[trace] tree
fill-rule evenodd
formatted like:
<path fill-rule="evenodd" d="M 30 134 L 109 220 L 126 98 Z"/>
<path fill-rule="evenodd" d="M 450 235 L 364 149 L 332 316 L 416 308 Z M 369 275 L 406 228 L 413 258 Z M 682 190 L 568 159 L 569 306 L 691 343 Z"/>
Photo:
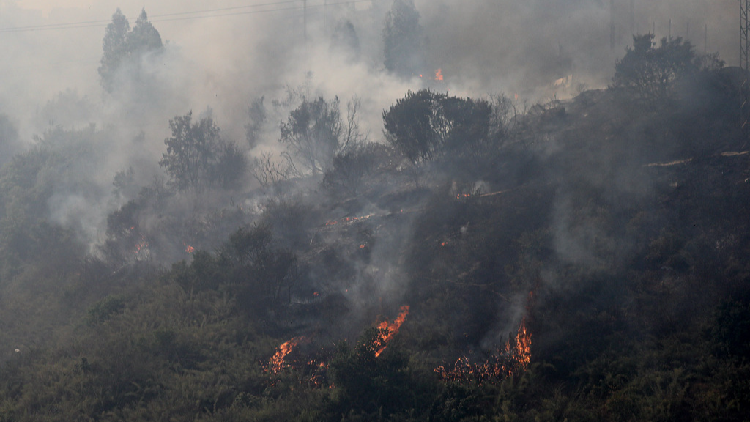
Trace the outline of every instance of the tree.
<path fill-rule="evenodd" d="M 102 79 L 102 84 L 105 90 L 111 93 L 114 88 L 114 81 L 115 75 L 120 66 L 122 61 L 128 56 L 128 50 L 127 37 L 130 26 L 128 21 L 118 7 L 112 17 L 112 22 L 107 25 L 103 42 L 103 54 L 98 71 Z"/>
<path fill-rule="evenodd" d="M 220 140 L 218 144 L 218 154 L 216 163 L 213 167 L 211 174 L 211 181 L 226 189 L 236 188 L 241 180 L 240 176 L 244 174 L 247 170 L 248 164 L 247 160 L 244 154 L 237 146 L 234 142 L 228 142 Z"/>
<path fill-rule="evenodd" d="M 404 98 L 398 99 L 395 106 L 391 106 L 389 110 L 383 112 L 386 139 L 408 159 L 413 163 L 429 160 L 434 156 L 438 147 L 442 144 L 441 127 L 443 127 L 440 109 L 442 102 L 447 96 L 426 89 L 415 92 L 409 90 Z"/>
<path fill-rule="evenodd" d="M 129 52 L 131 56 L 159 50 L 163 47 L 162 40 L 159 33 L 155 28 L 148 20 L 145 9 L 142 9 L 141 13 L 137 19 L 132 31 L 127 35 L 127 43 L 129 48 Z"/>
<path fill-rule="evenodd" d="M 245 170 L 247 165 L 244 155 L 239 151 L 233 143 L 223 141 L 220 137 L 220 129 L 210 117 L 201 119 L 197 123 L 192 124 L 192 111 L 184 116 L 177 116 L 169 122 L 172 133 L 172 137 L 165 139 L 167 150 L 159 164 L 164 167 L 171 179 L 170 184 L 179 190 L 185 190 L 189 188 L 201 189 L 207 185 L 218 182 L 224 187 L 229 187 L 238 180 Z"/>
<path fill-rule="evenodd" d="M 251 169 L 252 176 L 257 180 L 264 190 L 279 182 L 287 180 L 299 176 L 299 172 L 297 171 L 292 159 L 288 152 L 282 152 L 279 159 L 275 159 L 273 154 L 269 152 L 262 152 L 259 157 L 255 158 L 252 164 Z"/>
<path fill-rule="evenodd" d="M 329 412 L 338 417 L 343 414 L 363 416 L 361 420 L 407 420 L 406 413 L 423 411 L 429 402 L 420 400 L 424 398 L 424 373 L 418 373 L 410 368 L 408 357 L 395 345 L 390 345 L 385 354 L 376 357 L 377 343 L 382 333 L 379 329 L 373 327 L 364 332 L 353 347 L 345 342 L 339 343 L 335 355 L 330 363 L 330 367 L 333 383 L 339 391 L 335 399 L 329 405 Z"/>
<path fill-rule="evenodd" d="M 336 194 L 351 195 L 356 193 L 364 179 L 376 170 L 379 159 L 384 159 L 387 155 L 387 146 L 381 144 L 368 142 L 369 143 L 362 143 L 347 149 L 335 155 L 330 169 L 326 171 L 322 183 L 322 185 Z"/>
<path fill-rule="evenodd" d="M 721 68 L 723 63 L 715 54 L 707 55 L 696 54 L 694 47 L 689 41 L 683 41 L 682 37 L 672 38 L 662 38 L 659 47 L 654 47 L 654 34 L 634 35 L 634 44 L 632 48 L 628 47 L 625 56 L 616 63 L 612 87 L 627 99 L 653 110 L 671 100 L 673 88 L 676 82 L 684 78 L 695 75 L 701 72 Z"/>
<path fill-rule="evenodd" d="M 137 20 L 131 33 L 128 20 L 118 7 L 112 18 L 112 22 L 106 27 L 103 43 L 103 54 L 98 71 L 101 77 L 102 86 L 109 93 L 113 93 L 116 87 L 115 80 L 118 73 L 126 63 L 137 65 L 143 54 L 161 50 L 163 46 L 161 38 L 158 32 L 148 20 L 144 8 Z"/>
<path fill-rule="evenodd" d="M 340 140 L 342 133 L 342 126 L 339 108 L 339 101 L 337 97 L 332 102 L 327 102 L 321 97 L 314 101 L 309 101 L 303 97 L 302 102 L 295 110 L 291 111 L 288 121 L 281 123 L 281 136 L 279 141 L 286 145 L 292 156 L 300 161 L 302 167 L 310 171 L 315 176 L 330 167 L 333 157 L 341 145 Z"/>
<path fill-rule="evenodd" d="M 492 102 L 482 99 L 462 98 L 425 90 L 415 92 L 409 91 L 404 98 L 397 100 L 396 104 L 383 112 L 386 140 L 414 165 L 430 161 L 439 162 L 442 169 L 458 178 L 464 177 L 473 180 L 485 177 L 496 165 L 506 140 L 511 136 L 512 121 L 509 116 L 513 108 L 504 96 Z"/>
<path fill-rule="evenodd" d="M 420 16 L 415 7 L 413 0 L 395 0 L 391 9 L 386 15 L 383 35 L 385 60 L 384 64 L 387 70 L 403 77 L 409 77 L 419 74 L 423 68 L 423 31 L 419 21 Z"/>
<path fill-rule="evenodd" d="M 354 26 L 350 20 L 342 20 L 337 23 L 331 37 L 331 48 L 344 54 L 345 54 L 347 58 L 353 61 L 358 59 L 360 55 L 360 41 Z"/>
<path fill-rule="evenodd" d="M 6 115 L 0 114 L 0 165 L 11 159 L 18 150 L 20 146 L 18 140 L 18 133 L 16 128 L 10 121 Z"/>
<path fill-rule="evenodd" d="M 245 125 L 246 133 L 246 138 L 249 148 L 252 149 L 258 145 L 263 127 L 264 124 L 267 120 L 267 112 L 264 104 L 264 98 L 262 95 L 260 98 L 256 98 L 248 108 L 247 115 L 248 115 L 249 123 Z"/>

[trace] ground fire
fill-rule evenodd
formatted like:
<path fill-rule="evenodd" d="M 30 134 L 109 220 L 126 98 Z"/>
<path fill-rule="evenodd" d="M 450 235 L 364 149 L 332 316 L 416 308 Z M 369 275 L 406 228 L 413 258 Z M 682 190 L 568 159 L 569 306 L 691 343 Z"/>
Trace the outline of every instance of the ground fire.
<path fill-rule="evenodd" d="M 311 343 L 311 339 L 304 336 L 299 336 L 285 342 L 278 346 L 275 353 L 269 360 L 264 370 L 274 375 L 280 374 L 285 368 L 291 368 L 309 374 L 304 379 L 309 386 L 319 387 L 323 385 L 328 366 L 326 355 L 314 354 L 315 356 L 302 359 L 298 356 L 290 359 L 290 355 L 298 345 Z M 388 344 L 396 334 L 408 315 L 409 306 L 402 306 L 398 317 L 392 322 L 385 321 L 378 324 L 379 335 L 373 343 L 376 358 L 387 348 Z M 277 381 L 273 376 L 272 385 Z M 319 292 L 314 292 L 314 296 L 318 296 Z"/>
<path fill-rule="evenodd" d="M 399 330 L 409 312 L 409 306 L 402 306 L 400 309 L 400 314 L 391 324 L 387 321 L 381 322 L 377 327 L 381 333 L 376 339 L 374 343 L 375 349 L 375 357 L 377 357 L 386 349 L 388 344 Z"/>
<path fill-rule="evenodd" d="M 134 254 L 139 254 L 143 249 L 144 251 L 147 247 L 148 249 L 148 243 L 144 235 L 141 235 L 141 240 L 137 243 L 135 247 Z"/>
<path fill-rule="evenodd" d="M 282 369 L 286 367 L 284 361 L 285 357 L 291 353 L 294 348 L 302 342 L 308 341 L 306 337 L 300 336 L 301 337 L 296 337 L 282 344 L 278 347 L 276 352 L 269 361 L 269 366 L 266 370 L 275 374 L 279 373 Z"/>
<path fill-rule="evenodd" d="M 434 370 L 442 380 L 455 382 L 480 384 L 487 383 L 497 383 L 508 377 L 526 370 L 531 360 L 531 335 L 526 326 L 525 317 L 520 324 L 517 335 L 506 343 L 504 349 L 499 349 L 488 359 L 481 363 L 473 363 L 466 357 L 459 358 L 451 367 L 440 366 Z"/>

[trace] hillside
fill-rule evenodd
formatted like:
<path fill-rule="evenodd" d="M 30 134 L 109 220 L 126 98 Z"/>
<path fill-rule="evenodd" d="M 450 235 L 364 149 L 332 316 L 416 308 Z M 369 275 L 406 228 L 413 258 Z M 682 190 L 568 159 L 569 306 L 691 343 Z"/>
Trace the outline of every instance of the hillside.
<path fill-rule="evenodd" d="M 738 126 L 738 79 L 731 69 L 705 69 L 673 81 L 666 96 L 642 100 L 622 86 L 584 91 L 572 99 L 523 108 L 503 96 L 490 100 L 458 98 L 428 90 L 410 92 L 382 114 L 389 143 L 358 143 L 337 153 L 319 175 L 313 158 L 310 172 L 268 178 L 260 189 L 235 188 L 207 169 L 205 185 L 183 190 L 155 179 L 108 216 L 105 241 L 92 247 L 82 240 L 79 227 L 54 221 L 44 211 L 61 184 L 82 196 L 99 194 L 72 165 L 96 157 L 107 129 L 49 133 L 39 145 L 0 167 L 0 346 L 0 421 L 286 421 L 503 421 L 747 420 L 750 393 L 750 163 L 747 139 Z"/>

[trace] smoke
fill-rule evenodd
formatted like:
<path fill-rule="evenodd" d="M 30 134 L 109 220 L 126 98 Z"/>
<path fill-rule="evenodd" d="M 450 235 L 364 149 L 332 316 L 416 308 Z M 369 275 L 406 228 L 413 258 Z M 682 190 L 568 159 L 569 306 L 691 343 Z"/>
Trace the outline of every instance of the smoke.
<path fill-rule="evenodd" d="M 97 145 L 89 163 L 71 162 L 76 180 L 57 181 L 47 206 L 50 220 L 73 228 L 92 249 L 101 243 L 108 215 L 136 196 L 137 189 L 116 196 L 111 185 L 116 174 L 134 168 L 134 185 L 145 186 L 164 175 L 157 163 L 165 151 L 164 139 L 170 135 L 168 121 L 175 116 L 210 109 L 223 138 L 244 146 L 249 104 L 263 95 L 269 113 L 256 148 L 244 152 L 252 159 L 264 151 L 280 152 L 278 125 L 297 104 L 285 101 L 291 91 L 309 97 L 340 98 L 342 105 L 355 96 L 361 100 L 360 125 L 371 141 L 383 142 L 381 113 L 408 91 L 427 87 L 453 95 L 477 97 L 504 92 L 532 102 L 575 94 L 576 87 L 603 88 L 611 81 L 615 61 L 623 55 L 633 32 L 644 33 L 655 29 L 657 39 L 668 35 L 685 37 L 696 45 L 698 51 L 719 52 L 729 65 L 736 63 L 736 17 L 736 3 L 717 4 L 692 0 L 636 1 L 632 12 L 630 0 L 484 0 L 415 0 L 423 28 L 425 67 L 421 76 L 401 77 L 385 72 L 382 35 L 383 21 L 393 1 L 332 2 L 308 1 L 306 14 L 300 2 L 258 5 L 236 0 L 209 3 L 197 0 L 138 2 L 113 0 L 69 2 L 0 0 L 0 50 L 6 53 L 0 67 L 0 112 L 17 126 L 18 138 L 28 146 L 55 129 L 93 131 L 87 139 Z M 597 268 L 609 256 L 617 256 L 628 246 L 604 235 L 595 208 L 582 208 L 562 190 L 553 213 L 555 246 L 562 261 Z M 103 91 L 97 71 L 102 53 L 103 30 L 118 6 L 133 24 L 143 6 L 165 43 L 163 52 L 145 55 L 129 67 L 123 67 L 116 78 L 119 89 L 112 96 Z M 373 304 L 373 298 L 384 297 L 394 308 L 407 283 L 399 263 L 402 244 L 409 239 L 411 220 L 407 217 L 397 230 L 371 247 L 369 262 L 360 266 L 348 297 L 357 308 Z M 213 203 L 227 202 L 227 198 L 182 198 L 160 212 L 186 219 L 194 212 L 209 212 Z M 520 320 L 526 297 L 512 298 L 491 342 L 496 343 L 511 329 L 505 321 Z M 247 193 L 256 186 L 249 177 L 244 196 L 236 201 L 252 208 L 247 214 L 260 212 L 262 200 Z M 157 212 L 140 215 L 142 227 L 154 231 L 169 224 Z M 634 186 L 628 169 L 607 179 L 623 187 Z M 580 175 L 586 183 L 599 183 L 599 171 L 593 169 Z M 353 28 L 349 42 L 341 43 L 335 28 Z M 606 164 L 613 151 L 592 160 Z M 168 257 L 181 256 L 181 244 Z M 433 80 L 439 69 L 445 81 Z M 614 46 L 609 37 L 614 23 Z"/>
<path fill-rule="evenodd" d="M 249 8 L 246 2 L 232 1 L 216 4 L 197 1 L 138 3 L 111 1 L 30 2 L 4 0 L 0 17 L 0 28 L 35 26 L 33 31 L 1 33 L 0 42 L 10 58 L 0 68 L 3 85 L 0 101 L 4 111 L 22 116 L 21 138 L 29 140 L 37 128 L 30 123 L 49 100 L 70 89 L 95 103 L 103 98 L 96 71 L 100 57 L 103 29 L 117 6 L 132 22 L 143 6 L 167 43 L 168 59 L 153 64 L 164 77 L 158 81 L 169 85 L 162 98 L 175 102 L 147 123 L 166 128 L 166 120 L 177 113 L 212 106 L 225 134 L 241 140 L 245 109 L 251 97 L 271 94 L 285 85 L 300 86 L 310 71 L 323 96 L 346 98 L 356 95 L 372 106 L 362 114 L 374 117 L 371 125 L 379 134 L 378 110 L 388 106 L 406 90 L 423 87 L 423 80 L 402 81 L 383 72 L 382 28 L 385 12 L 390 8 L 391 0 L 322 6 L 322 2 L 309 2 L 306 20 L 298 3 Z M 672 19 L 672 35 L 686 37 L 703 51 L 705 30 L 708 25 L 708 51 L 718 51 L 729 64 L 735 63 L 736 32 L 724 29 L 735 26 L 736 5 L 677 1 L 651 2 L 635 1 L 635 15 L 628 0 L 614 1 L 615 49 L 610 47 L 610 2 L 602 0 L 458 2 L 457 0 L 415 1 L 426 37 L 425 51 L 429 68 L 423 72 L 431 76 L 441 68 L 447 82 L 438 88 L 462 95 L 478 96 L 498 92 L 519 93 L 534 100 L 543 94 L 554 95 L 547 87 L 556 80 L 573 74 L 574 84 L 582 83 L 594 88 L 608 84 L 614 63 L 631 41 L 631 32 L 649 32 L 655 25 L 657 38 L 668 35 L 668 21 Z M 359 61 L 330 47 L 330 39 L 337 22 L 351 22 L 360 43 Z M 68 29 L 44 26 L 71 22 L 95 22 Z M 121 115 L 91 116 L 91 120 L 116 120 L 122 125 Z M 201 14 L 184 12 L 212 10 Z"/>

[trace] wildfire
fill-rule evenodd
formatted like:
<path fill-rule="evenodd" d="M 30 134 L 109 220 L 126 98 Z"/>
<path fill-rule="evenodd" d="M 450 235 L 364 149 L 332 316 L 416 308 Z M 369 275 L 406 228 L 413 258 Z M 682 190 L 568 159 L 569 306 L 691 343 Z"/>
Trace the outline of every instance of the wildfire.
<path fill-rule="evenodd" d="M 400 327 L 405 320 L 409 312 L 409 305 L 401 307 L 399 316 L 391 323 L 387 321 L 381 322 L 378 327 L 380 334 L 373 344 L 376 350 L 375 357 L 377 357 L 386 349 L 388 344 L 398 332 Z"/>
<path fill-rule="evenodd" d="M 498 349 L 496 353 L 483 363 L 471 363 L 467 357 L 461 357 L 450 367 L 440 366 L 434 370 L 445 381 L 486 383 L 496 383 L 515 373 L 525 371 L 531 361 L 531 335 L 526 326 L 527 321 L 523 318 L 513 342 L 509 340 L 502 351 Z"/>
<path fill-rule="evenodd" d="M 294 348 L 302 342 L 306 341 L 306 337 L 302 336 L 300 337 L 296 337 L 282 344 L 278 347 L 276 352 L 269 361 L 269 365 L 270 371 L 276 374 L 278 373 L 285 367 L 284 362 L 285 357 L 291 353 Z"/>
<path fill-rule="evenodd" d="M 443 81 L 443 78 L 442 69 L 438 69 L 436 72 L 435 76 L 435 80 L 438 81 Z"/>
<path fill-rule="evenodd" d="M 291 376 L 302 384 L 314 388 L 322 388 L 328 385 L 327 373 L 329 365 L 326 361 L 331 358 L 324 353 L 314 353 L 313 356 L 301 357 L 297 352 L 293 358 L 289 356 L 295 349 L 298 345 L 311 343 L 311 339 L 304 336 L 299 336 L 281 344 L 276 350 L 276 352 L 270 359 L 267 366 L 264 367 L 264 371 L 271 374 L 269 381 L 271 387 L 277 386 L 281 378 L 279 375 L 286 367 L 292 369 Z M 334 388 L 331 384 L 330 388 Z"/>
<path fill-rule="evenodd" d="M 185 251 L 187 253 L 193 253 L 194 251 L 194 247 L 190 246 L 192 245 L 187 245 Z"/>
<path fill-rule="evenodd" d="M 522 370 L 526 369 L 531 360 L 531 335 L 526 326 L 526 319 L 523 318 L 520 325 L 516 338 L 515 352 L 514 355 L 516 361 Z"/>
<path fill-rule="evenodd" d="M 141 241 L 136 244 L 135 247 L 134 254 L 139 254 L 140 252 L 148 247 L 148 243 L 146 240 L 145 236 L 141 235 Z"/>
<path fill-rule="evenodd" d="M 327 221 L 325 225 L 328 226 L 337 224 L 342 223 L 347 223 L 356 221 L 361 220 L 368 219 L 374 215 L 372 214 L 368 215 L 367 215 L 359 217 L 349 217 L 343 218 L 339 220 L 333 220 Z"/>

